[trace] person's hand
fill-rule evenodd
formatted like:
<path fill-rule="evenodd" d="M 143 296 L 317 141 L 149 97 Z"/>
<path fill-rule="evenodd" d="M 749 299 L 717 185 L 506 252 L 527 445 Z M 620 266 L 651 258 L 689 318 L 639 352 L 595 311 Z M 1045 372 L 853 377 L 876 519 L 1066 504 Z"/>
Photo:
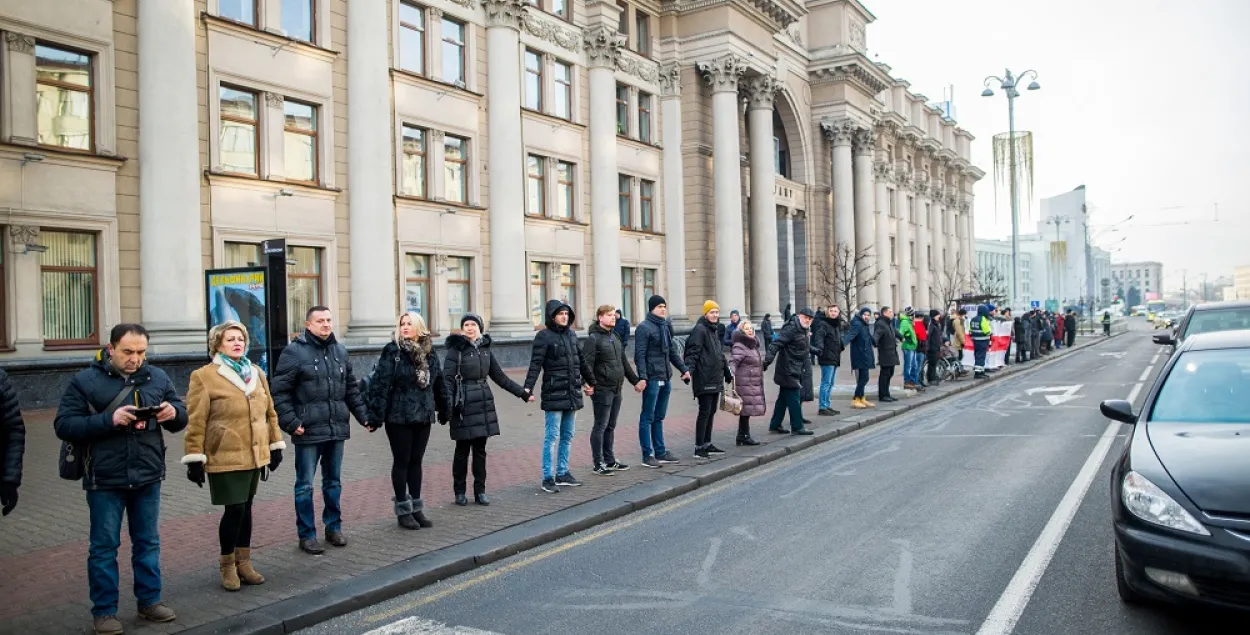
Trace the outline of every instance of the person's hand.
<path fill-rule="evenodd" d="M 532 403 L 536 401 L 536 397 L 531 394 L 526 401 L 529 403 Z"/>
<path fill-rule="evenodd" d="M 187 465 L 187 478 L 198 486 L 202 488 L 206 478 L 204 468 L 204 464 L 200 462 L 195 462 Z"/>
<path fill-rule="evenodd" d="M 298 436 L 303 435 L 305 431 L 304 430 L 303 426 L 301 425 L 294 430 L 292 434 L 296 436 Z"/>
<path fill-rule="evenodd" d="M 533 402 L 534 400 L 532 390 L 528 388 L 524 388 L 519 398 L 524 402 Z"/>
<path fill-rule="evenodd" d="M 0 515 L 6 516 L 10 514 L 16 506 L 18 501 L 18 486 L 11 483 L 0 483 L 0 511 Z"/>
<path fill-rule="evenodd" d="M 172 405 L 167 402 L 162 402 L 160 405 L 160 409 L 155 416 L 158 423 L 162 423 L 174 419 L 177 415 L 177 411 Z"/>
<path fill-rule="evenodd" d="M 371 424 L 366 422 L 362 425 L 371 433 L 375 432 L 382 427 L 382 424 Z"/>
<path fill-rule="evenodd" d="M 283 453 L 281 449 L 274 449 L 270 451 L 270 458 L 268 467 L 271 472 L 276 470 L 279 467 L 283 460 Z"/>
<path fill-rule="evenodd" d="M 646 380 L 641 380 L 636 384 L 635 384 L 634 388 L 636 392 L 641 393 L 645 391 L 647 384 Z"/>
<path fill-rule="evenodd" d="M 112 422 L 115 427 L 121 428 L 130 426 L 136 419 L 133 413 L 136 407 L 127 405 L 119 408 L 114 411 L 112 418 Z"/>
<path fill-rule="evenodd" d="M 688 371 L 681 376 L 681 379 L 686 382 L 692 381 L 691 380 L 691 373 Z"/>
<path fill-rule="evenodd" d="M 594 387 L 590 385 L 586 385 L 584 389 L 586 395 L 589 396 L 593 396 L 594 392 Z"/>

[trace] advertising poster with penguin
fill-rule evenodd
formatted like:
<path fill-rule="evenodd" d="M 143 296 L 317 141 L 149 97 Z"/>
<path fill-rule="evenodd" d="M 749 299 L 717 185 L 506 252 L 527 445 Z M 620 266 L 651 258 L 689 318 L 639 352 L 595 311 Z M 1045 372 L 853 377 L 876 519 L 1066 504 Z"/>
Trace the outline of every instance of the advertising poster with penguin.
<path fill-rule="evenodd" d="M 205 272 L 206 305 L 207 309 L 207 329 L 228 320 L 235 320 L 243 324 L 248 330 L 249 339 L 247 357 L 255 364 L 259 365 L 265 373 L 269 373 L 268 358 L 268 330 L 266 306 L 266 270 L 262 267 L 209 270 Z"/>

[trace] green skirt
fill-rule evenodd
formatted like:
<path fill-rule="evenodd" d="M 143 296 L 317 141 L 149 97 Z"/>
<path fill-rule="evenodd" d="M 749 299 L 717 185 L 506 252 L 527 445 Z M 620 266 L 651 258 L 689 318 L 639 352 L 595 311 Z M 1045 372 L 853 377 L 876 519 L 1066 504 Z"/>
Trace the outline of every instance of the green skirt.
<path fill-rule="evenodd" d="M 261 469 L 251 470 L 235 471 L 220 473 L 211 473 L 207 475 L 211 497 L 211 504 L 216 505 L 231 505 L 245 503 L 255 496 L 260 478 Z"/>

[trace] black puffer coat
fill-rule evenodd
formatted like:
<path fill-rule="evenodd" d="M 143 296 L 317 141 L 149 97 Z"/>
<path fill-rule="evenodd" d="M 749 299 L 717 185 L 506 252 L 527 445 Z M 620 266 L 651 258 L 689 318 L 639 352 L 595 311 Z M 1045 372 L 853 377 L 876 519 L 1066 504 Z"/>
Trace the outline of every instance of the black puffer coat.
<path fill-rule="evenodd" d="M 575 411 L 583 408 L 582 383 L 582 356 L 576 335 L 568 325 L 562 326 L 555 322 L 555 314 L 561 310 L 568 310 L 570 326 L 574 321 L 575 315 L 571 307 L 559 300 L 549 300 L 545 306 L 546 328 L 535 335 L 529 368 L 524 386 L 525 390 L 532 392 L 541 371 L 543 378 L 540 407 L 544 411 Z"/>
<path fill-rule="evenodd" d="M 614 330 L 605 329 L 597 321 L 588 328 L 588 338 L 583 342 L 582 359 L 582 375 L 586 382 L 597 390 L 601 389 L 619 393 L 625 379 L 632 385 L 638 384 L 639 378 L 624 353 L 624 344 Z"/>
<path fill-rule="evenodd" d="M 701 317 L 692 330 L 686 341 L 683 353 L 684 363 L 692 375 L 692 389 L 695 397 L 708 394 L 718 394 L 724 391 L 724 385 L 732 378 L 724 356 L 723 333 L 724 326 L 708 321 L 706 317 Z"/>
<path fill-rule="evenodd" d="M 368 420 L 369 412 L 351 367 L 346 348 L 337 342 L 332 333 L 324 342 L 307 330 L 285 349 L 270 380 L 275 409 L 279 417 L 279 426 L 290 435 L 296 445 L 346 440 L 350 437 L 350 412 L 363 426 Z M 302 426 L 305 431 L 300 436 L 292 433 Z"/>
<path fill-rule="evenodd" d="M 873 328 L 873 340 L 878 352 L 878 360 L 880 367 L 900 365 L 899 342 L 902 338 L 895 327 L 893 319 L 880 316 L 876 321 Z"/>
<path fill-rule="evenodd" d="M 638 324 L 635 331 L 635 364 L 640 377 L 649 382 L 666 381 L 670 380 L 673 366 L 682 374 L 688 371 L 681 357 L 673 346 L 671 326 L 666 319 L 649 313 L 645 319 Z"/>
<path fill-rule="evenodd" d="M 830 318 L 826 315 L 820 315 L 812 324 L 812 347 L 819 351 L 817 361 L 820 366 L 840 366 L 843 349 L 842 337 L 846 328 L 846 321 L 840 316 L 836 318 Z"/>
<path fill-rule="evenodd" d="M 493 380 L 499 387 L 520 398 L 524 389 L 505 374 L 490 351 L 491 339 L 486 333 L 481 335 L 476 346 L 464 335 L 455 334 L 448 336 L 443 376 L 450 414 L 450 435 L 453 440 L 463 441 L 499 435 L 500 431 L 492 391 L 486 379 Z M 465 401 L 463 408 L 452 410 L 451 406 L 458 383 L 463 384 Z"/>
<path fill-rule="evenodd" d="M 20 485 L 22 476 L 25 432 L 23 419 L 20 411 L 18 398 L 6 373 L 0 369 L 0 482 L 16 485 Z"/>
<path fill-rule="evenodd" d="M 764 363 L 765 370 L 775 362 L 774 381 L 781 388 L 799 389 L 804 387 L 804 373 L 810 373 L 811 347 L 809 340 L 810 330 L 802 327 L 798 319 L 792 319 L 783 326 L 776 340 L 768 345 Z"/>
<path fill-rule="evenodd" d="M 417 341 L 417 353 L 423 356 L 429 372 L 428 385 L 423 389 L 418 386 L 416 362 L 394 342 L 390 342 L 384 348 L 377 364 L 375 376 L 369 384 L 367 398 L 370 422 L 374 424 L 384 423 L 389 425 L 430 424 L 437 420 L 445 423 L 449 417 L 441 363 L 428 335 Z"/>
<path fill-rule="evenodd" d="M 87 490 L 128 489 L 143 487 L 163 480 L 165 476 L 165 445 L 161 428 L 172 433 L 181 431 L 186 427 L 188 419 L 185 405 L 167 375 L 159 369 L 144 364 L 132 375 L 125 377 L 108 362 L 107 353 L 102 351 L 93 364 L 73 377 L 61 398 L 54 422 L 57 438 L 74 443 L 85 443 L 83 488 Z M 153 420 L 141 431 L 134 427 L 116 428 L 112 422 L 113 411 L 103 411 L 125 387 L 129 392 L 121 404 L 142 407 L 158 406 L 164 401 L 173 406 L 178 413 L 174 418 L 159 425 Z"/>

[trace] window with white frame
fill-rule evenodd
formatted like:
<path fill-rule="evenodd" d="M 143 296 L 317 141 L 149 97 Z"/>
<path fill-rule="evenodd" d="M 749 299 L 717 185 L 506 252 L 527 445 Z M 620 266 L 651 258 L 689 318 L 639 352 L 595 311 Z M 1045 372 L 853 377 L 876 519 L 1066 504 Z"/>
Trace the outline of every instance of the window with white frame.
<path fill-rule="evenodd" d="M 578 304 L 578 266 L 571 264 L 561 264 L 559 269 L 560 271 L 560 300 L 569 306 L 574 308 L 574 315 L 577 314 L 576 308 Z M 572 323 L 568 326 L 573 327 L 577 325 Z"/>
<path fill-rule="evenodd" d="M 466 27 L 465 23 L 444 17 L 441 22 L 442 34 L 442 80 L 463 88 L 466 84 Z"/>
<path fill-rule="evenodd" d="M 428 196 L 427 161 L 427 131 L 421 128 L 404 124 L 402 128 L 402 175 L 400 188 L 401 194 L 424 198 Z"/>
<path fill-rule="evenodd" d="M 425 9 L 409 2 L 402 2 L 399 6 L 399 67 L 404 70 L 422 75 L 426 74 L 426 55 L 427 47 L 426 14 Z"/>
<path fill-rule="evenodd" d="M 571 12 L 572 0 L 525 0 L 526 3 L 545 12 L 562 18 L 566 20 L 571 20 Z"/>
<path fill-rule="evenodd" d="M 257 3 L 256 0 L 218 0 L 218 16 L 255 27 L 258 23 Z"/>
<path fill-rule="evenodd" d="M 447 201 L 464 204 L 468 204 L 468 167 L 469 155 L 468 140 L 463 138 L 450 135 L 444 135 L 445 197 Z"/>
<path fill-rule="evenodd" d="M 281 30 L 288 37 L 310 43 L 315 43 L 316 18 L 315 20 L 316 0 L 281 0 Z"/>
<path fill-rule="evenodd" d="M 573 65 L 558 60 L 554 64 L 554 101 L 552 114 L 560 118 L 571 119 L 573 99 Z"/>

